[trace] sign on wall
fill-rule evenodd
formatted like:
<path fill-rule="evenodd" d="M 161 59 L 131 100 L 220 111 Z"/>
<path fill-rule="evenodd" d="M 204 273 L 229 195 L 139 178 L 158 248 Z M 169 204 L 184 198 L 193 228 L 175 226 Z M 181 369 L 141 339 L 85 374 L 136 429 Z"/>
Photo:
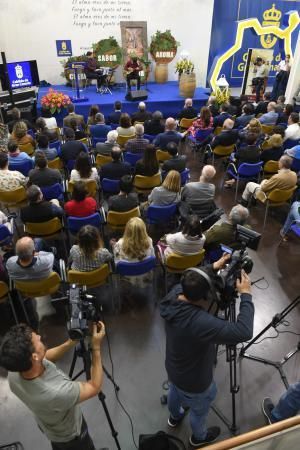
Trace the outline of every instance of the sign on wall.
<path fill-rule="evenodd" d="M 216 56 L 222 55 L 231 46 L 235 39 L 236 27 L 237 20 L 245 22 L 247 19 L 256 18 L 262 27 L 278 27 L 278 29 L 283 29 L 287 26 L 286 19 L 286 14 L 290 11 L 299 11 L 300 7 L 300 0 L 296 0 L 292 1 L 288 0 L 228 0 L 225 2 L 221 0 L 215 0 L 212 27 L 210 50 L 208 66 L 209 71 Z M 244 74 L 245 66 L 247 59 L 248 48 L 273 49 L 273 58 L 270 65 L 269 84 L 274 80 L 277 65 L 283 57 L 283 49 L 282 40 L 273 34 L 265 34 L 261 35 L 257 34 L 250 27 L 245 29 L 242 38 L 242 44 L 240 49 L 233 54 L 222 66 L 222 73 L 225 74 L 230 86 L 241 86 Z M 298 32 L 300 27 L 298 26 L 291 34 L 291 49 L 294 53 Z"/>
<path fill-rule="evenodd" d="M 14 63 L 8 63 L 7 66 L 8 74 L 10 82 L 11 88 L 12 89 L 16 89 L 20 88 L 31 87 L 32 85 L 32 78 L 31 74 L 30 63 L 28 62 L 16 62 Z"/>
<path fill-rule="evenodd" d="M 60 57 L 72 56 L 72 51 L 71 40 L 56 40 L 57 56 Z"/>

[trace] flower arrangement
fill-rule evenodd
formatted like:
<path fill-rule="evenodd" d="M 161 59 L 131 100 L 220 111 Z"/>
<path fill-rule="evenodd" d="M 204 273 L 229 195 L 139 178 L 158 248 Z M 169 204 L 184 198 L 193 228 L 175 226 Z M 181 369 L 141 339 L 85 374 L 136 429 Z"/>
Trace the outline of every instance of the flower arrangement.
<path fill-rule="evenodd" d="M 194 65 L 191 60 L 185 58 L 180 60 L 176 63 L 176 66 L 175 73 L 178 73 L 180 77 L 183 73 L 189 74 L 193 73 L 194 69 Z"/>
<path fill-rule="evenodd" d="M 51 114 L 58 113 L 60 112 L 62 108 L 66 108 L 69 103 L 70 105 L 71 101 L 71 100 L 69 96 L 50 88 L 47 94 L 42 97 L 41 102 L 42 107 L 50 110 Z"/>
<path fill-rule="evenodd" d="M 224 90 L 220 90 L 218 87 L 215 92 L 212 92 L 211 96 L 215 97 L 216 99 L 217 104 L 220 105 L 224 103 L 228 103 L 231 95 L 231 93 L 229 89 Z"/>
<path fill-rule="evenodd" d="M 171 62 L 174 58 L 176 54 L 178 46 L 180 45 L 172 35 L 170 30 L 166 30 L 165 32 L 157 31 L 151 38 L 150 48 L 150 52 L 152 57 L 155 61 L 163 62 L 164 59 L 166 63 L 167 62 Z"/>

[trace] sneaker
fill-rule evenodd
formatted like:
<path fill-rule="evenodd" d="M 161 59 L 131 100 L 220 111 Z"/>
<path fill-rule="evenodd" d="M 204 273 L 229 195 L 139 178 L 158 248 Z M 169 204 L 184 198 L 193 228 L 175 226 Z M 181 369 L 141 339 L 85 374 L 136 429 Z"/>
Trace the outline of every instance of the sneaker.
<path fill-rule="evenodd" d="M 180 419 L 175 419 L 170 415 L 168 419 L 168 425 L 173 428 L 177 427 L 182 421 L 184 417 L 184 413 Z"/>
<path fill-rule="evenodd" d="M 220 428 L 216 426 L 212 427 L 209 427 L 207 430 L 207 434 L 206 438 L 202 440 L 198 439 L 195 438 L 194 435 L 191 436 L 189 440 L 190 445 L 197 448 L 203 445 L 209 444 L 214 442 L 220 434 Z"/>
<path fill-rule="evenodd" d="M 271 413 L 274 408 L 274 404 L 273 404 L 271 399 L 267 397 L 268 398 L 264 398 L 262 402 L 262 411 L 268 422 L 270 424 L 274 423 L 273 419 L 272 418 Z"/>

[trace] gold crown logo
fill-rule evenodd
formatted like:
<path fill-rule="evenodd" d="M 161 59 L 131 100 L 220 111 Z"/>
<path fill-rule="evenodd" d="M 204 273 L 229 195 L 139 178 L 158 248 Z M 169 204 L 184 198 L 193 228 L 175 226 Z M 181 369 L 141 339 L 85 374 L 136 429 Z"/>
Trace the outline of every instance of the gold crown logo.
<path fill-rule="evenodd" d="M 270 21 L 279 22 L 281 18 L 282 14 L 281 11 L 280 11 L 275 8 L 275 4 L 272 4 L 272 8 L 268 10 L 266 10 L 263 14 L 263 19 L 266 21 Z"/>

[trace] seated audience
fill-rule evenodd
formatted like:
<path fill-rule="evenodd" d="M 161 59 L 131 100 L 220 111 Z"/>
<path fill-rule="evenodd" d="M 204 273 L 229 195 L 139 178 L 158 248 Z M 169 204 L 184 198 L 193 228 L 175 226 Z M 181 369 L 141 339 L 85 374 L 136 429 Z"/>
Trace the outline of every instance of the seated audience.
<path fill-rule="evenodd" d="M 267 142 L 268 143 L 268 147 L 261 152 L 260 159 L 265 163 L 270 160 L 278 161 L 281 157 L 283 153 L 283 141 L 282 137 L 278 134 L 274 134 L 272 135 L 271 135 Z"/>
<path fill-rule="evenodd" d="M 25 122 L 21 121 L 17 121 L 14 126 L 12 131 L 11 138 L 16 141 L 18 145 L 22 145 L 31 144 L 34 149 L 36 145 L 36 144 L 34 139 L 33 139 L 31 135 L 27 134 L 27 126 Z"/>
<path fill-rule="evenodd" d="M 165 206 L 176 203 L 179 203 L 180 199 L 181 183 L 180 173 L 174 170 L 168 171 L 168 173 L 161 186 L 155 187 L 149 195 L 148 198 L 148 204 L 156 206 Z"/>
<path fill-rule="evenodd" d="M 25 186 L 27 182 L 27 178 L 21 173 L 17 171 L 13 171 L 8 169 L 8 156 L 6 153 L 0 152 L 0 191 L 11 191 L 16 189 L 22 186 Z"/>
<path fill-rule="evenodd" d="M 221 145 L 222 146 L 228 146 L 232 145 L 236 143 L 238 138 L 238 131 L 233 129 L 234 123 L 235 122 L 231 119 L 226 119 L 224 122 L 222 132 L 214 137 L 211 142 L 211 148 L 213 149 L 217 146 Z"/>
<path fill-rule="evenodd" d="M 148 144 L 145 149 L 142 158 L 137 161 L 135 167 L 135 174 L 137 175 L 148 176 L 152 176 L 159 172 L 159 164 L 156 155 L 156 150 L 153 144 Z"/>
<path fill-rule="evenodd" d="M 40 117 L 36 120 L 36 124 L 37 134 L 46 135 L 48 138 L 50 143 L 58 140 L 60 138 L 56 129 L 48 129 L 45 119 L 41 117 Z"/>
<path fill-rule="evenodd" d="M 187 98 L 185 101 L 185 103 L 183 108 L 177 115 L 177 119 L 179 119 L 179 122 L 182 118 L 191 119 L 196 118 L 198 114 L 198 112 L 193 106 L 193 101 L 191 98 Z"/>
<path fill-rule="evenodd" d="M 85 151 L 83 152 L 87 152 L 87 148 L 86 147 L 82 142 L 78 141 L 75 140 L 75 134 L 72 128 L 66 128 L 64 132 L 66 141 L 65 142 L 62 146 L 61 149 L 61 153 L 60 157 L 64 163 L 66 163 L 71 160 L 76 160 L 76 159 L 80 152 Z"/>
<path fill-rule="evenodd" d="M 197 138 L 197 134 L 198 130 L 206 130 L 213 127 L 213 118 L 210 111 L 208 107 L 202 107 L 200 111 L 200 117 L 195 120 L 192 125 L 188 130 L 188 134 L 189 133 L 195 138 Z"/>
<path fill-rule="evenodd" d="M 31 157 L 25 152 L 21 152 L 16 141 L 12 140 L 11 139 L 8 143 L 7 147 L 8 151 L 8 158 L 9 164 L 14 163 L 21 163 L 27 161 L 32 161 Z"/>
<path fill-rule="evenodd" d="M 109 197 L 108 202 L 108 209 L 112 211 L 119 212 L 126 212 L 131 210 L 135 208 L 139 205 L 139 202 L 137 193 L 133 192 L 133 183 L 132 176 L 128 175 L 123 175 L 120 181 L 120 190 L 119 194 L 115 195 Z"/>
<path fill-rule="evenodd" d="M 294 109 L 293 105 L 289 104 L 287 104 L 286 106 L 285 104 L 283 111 L 279 111 L 278 116 L 278 118 L 276 124 L 288 124 L 288 120 L 290 116 L 291 113 L 293 113 Z"/>
<path fill-rule="evenodd" d="M 254 118 L 254 108 L 253 104 L 249 103 L 247 103 L 243 106 L 242 111 L 242 115 L 236 118 L 235 123 L 235 128 L 244 127 L 250 122 L 250 120 Z"/>
<path fill-rule="evenodd" d="M 186 167 L 186 156 L 182 156 L 178 154 L 178 145 L 174 142 L 169 142 L 167 146 L 167 150 L 171 158 L 163 163 L 162 170 L 162 172 L 169 172 L 170 170 L 174 170 L 180 172 L 184 171 Z"/>
<path fill-rule="evenodd" d="M 289 231 L 290 229 L 292 224 L 297 221 L 299 226 L 300 224 L 300 203 L 299 201 L 295 201 L 292 205 L 289 212 L 285 222 L 280 232 L 281 237 L 286 241 L 287 239 L 286 235 Z"/>
<path fill-rule="evenodd" d="M 121 161 L 122 154 L 122 150 L 118 147 L 113 147 L 111 152 L 112 162 L 107 163 L 102 166 L 100 170 L 100 179 L 106 178 L 116 180 L 120 180 L 123 175 L 131 174 L 131 166 L 129 163 Z"/>
<path fill-rule="evenodd" d="M 236 229 L 237 225 L 245 225 L 249 216 L 249 212 L 247 208 L 246 208 L 241 205 L 235 205 L 231 210 L 228 217 L 228 220 L 218 224 L 213 225 L 205 234 L 206 239 L 204 246 L 207 251 L 214 250 L 219 248 L 221 244 L 227 245 L 231 248 L 236 249 L 240 247 L 240 243 L 236 242 Z"/>
<path fill-rule="evenodd" d="M 56 130 L 58 127 L 57 123 L 56 118 L 52 116 L 51 111 L 47 108 L 43 106 L 41 110 L 41 117 L 45 120 L 48 130 Z"/>
<path fill-rule="evenodd" d="M 276 103 L 277 105 L 277 112 L 279 113 L 283 111 L 286 105 L 285 104 L 286 99 L 284 95 L 280 95 L 277 99 Z"/>
<path fill-rule="evenodd" d="M 285 128 L 282 127 L 284 126 L 279 125 L 275 125 L 272 130 L 268 136 L 266 136 L 266 137 L 268 141 L 269 136 L 272 136 L 274 134 L 279 134 L 282 138 L 283 139 L 284 139 L 285 133 Z"/>
<path fill-rule="evenodd" d="M 185 185 L 181 193 L 181 197 L 182 203 L 186 204 L 186 215 L 182 210 L 181 213 L 183 216 L 188 215 L 188 211 L 192 211 L 200 217 L 203 218 L 210 214 L 215 208 L 214 200 L 215 194 L 215 185 L 211 183 L 212 180 L 216 173 L 216 171 L 214 167 L 210 165 L 205 165 L 202 170 L 202 172 L 198 182 L 190 182 Z"/>
<path fill-rule="evenodd" d="M 91 197 L 88 197 L 88 192 L 85 184 L 82 180 L 77 182 L 75 182 L 72 194 L 72 200 L 65 203 L 64 207 L 65 211 L 68 216 L 81 217 L 85 217 L 89 216 L 93 214 L 97 211 L 97 203 L 95 199 Z"/>
<path fill-rule="evenodd" d="M 293 159 L 286 155 L 283 155 L 279 160 L 279 169 L 278 174 L 273 175 L 269 180 L 263 180 L 260 184 L 253 182 L 248 182 L 242 196 L 241 204 L 246 207 L 251 197 L 264 199 L 264 197 L 261 193 L 267 194 L 275 189 L 289 190 L 296 186 L 297 181 L 297 177 L 296 173 L 290 170 Z"/>
<path fill-rule="evenodd" d="M 114 112 L 109 115 L 108 116 L 107 120 L 107 124 L 119 124 L 120 118 L 122 111 L 122 105 L 120 101 L 116 101 L 114 104 Z"/>
<path fill-rule="evenodd" d="M 298 160 L 300 160 L 300 144 L 288 149 L 287 149 L 283 152 L 292 158 Z"/>
<path fill-rule="evenodd" d="M 77 120 L 76 121 L 77 126 L 81 128 L 83 130 L 85 130 L 86 127 L 83 115 L 77 114 L 75 112 L 75 108 L 74 104 L 71 103 L 67 105 L 67 110 L 68 114 L 63 120 L 63 127 L 66 128 L 72 128 L 71 124 L 71 120 L 73 119 Z"/>
<path fill-rule="evenodd" d="M 166 120 L 165 127 L 165 132 L 157 135 L 153 142 L 156 147 L 164 151 L 168 150 L 167 149 L 167 146 L 169 142 L 176 142 L 178 145 L 182 138 L 182 134 L 176 131 L 176 120 L 170 117 Z"/>
<path fill-rule="evenodd" d="M 29 173 L 29 184 L 36 185 L 40 187 L 44 187 L 51 186 L 57 183 L 62 183 L 62 177 L 60 171 L 56 169 L 52 169 L 48 167 L 46 158 L 44 152 L 36 152 L 35 159 L 35 167 Z"/>
<path fill-rule="evenodd" d="M 11 116 L 11 120 L 7 123 L 9 133 L 11 134 L 14 126 L 17 122 L 22 121 L 26 124 L 28 130 L 31 129 L 33 130 L 34 128 L 33 124 L 27 120 L 21 117 L 21 110 L 16 107 L 14 107 L 11 111 L 10 118 Z"/>
<path fill-rule="evenodd" d="M 197 215 L 189 215 L 186 220 L 182 230 L 178 232 L 166 235 L 165 239 L 167 246 L 164 252 L 164 258 L 170 254 L 174 253 L 180 255 L 191 255 L 199 253 L 202 249 L 205 241 L 205 237 L 202 233 L 201 224 L 199 219 Z"/>
<path fill-rule="evenodd" d="M 138 123 L 134 125 L 135 131 L 135 138 L 131 139 L 128 140 L 125 145 L 125 151 L 128 151 L 132 153 L 143 153 L 146 147 L 149 143 L 149 140 L 144 138 L 144 126 Z"/>
<path fill-rule="evenodd" d="M 99 106 L 97 105 L 92 105 L 90 108 L 87 123 L 88 127 L 90 125 L 95 125 L 96 123 L 96 122 L 95 118 L 96 114 L 100 112 Z"/>
<path fill-rule="evenodd" d="M 47 135 L 43 134 L 39 134 L 37 137 L 37 145 L 36 152 L 42 152 L 49 161 L 53 160 L 58 156 L 56 148 L 50 148 L 49 145 L 49 139 Z"/>
<path fill-rule="evenodd" d="M 212 117 L 216 117 L 219 113 L 219 106 L 217 102 L 216 97 L 211 95 L 208 99 L 207 104 L 208 109 L 210 110 Z"/>
<path fill-rule="evenodd" d="M 265 137 L 263 133 L 262 132 L 262 128 L 261 124 L 258 119 L 254 118 L 252 119 L 251 119 L 248 125 L 242 130 L 238 132 L 238 136 L 240 143 L 240 145 L 245 145 L 245 140 L 248 134 L 253 133 L 257 136 L 257 139 L 256 144 L 259 145 L 262 143 Z"/>
<path fill-rule="evenodd" d="M 89 225 L 84 225 L 79 231 L 77 237 L 78 243 L 71 248 L 68 262 L 71 267 L 71 269 L 83 272 L 89 272 L 101 268 L 106 263 L 112 260 L 112 255 L 104 246 L 99 231 L 96 227 Z"/>
<path fill-rule="evenodd" d="M 229 107 L 228 103 L 223 103 L 220 107 L 220 114 L 214 117 L 213 124 L 214 128 L 218 127 L 222 127 L 226 119 L 231 119 L 231 116 L 228 111 Z"/>
<path fill-rule="evenodd" d="M 276 111 L 276 103 L 274 102 L 269 102 L 267 108 L 267 112 L 261 116 L 258 119 L 261 124 L 268 125 L 275 125 L 277 121 L 278 117 L 278 113 Z"/>
<path fill-rule="evenodd" d="M 232 116 L 240 116 L 242 112 L 241 111 L 242 106 L 241 105 L 241 99 L 238 97 L 230 96 L 229 101 L 229 106 L 228 113 Z"/>
<path fill-rule="evenodd" d="M 255 113 L 256 117 L 258 114 L 263 114 L 267 113 L 267 109 L 268 105 L 271 100 L 271 92 L 265 92 L 263 95 L 263 101 L 260 101 L 257 105 L 255 109 Z"/>
<path fill-rule="evenodd" d="M 119 127 L 116 129 L 119 135 L 126 136 L 134 136 L 135 134 L 135 130 L 134 126 L 131 125 L 131 121 L 130 116 L 126 113 L 122 113 L 120 116 Z"/>
<path fill-rule="evenodd" d="M 117 140 L 118 134 L 116 130 L 112 130 L 108 132 L 105 143 L 99 142 L 96 145 L 96 147 L 94 151 L 95 155 L 99 154 L 107 156 L 111 156 L 111 151 L 113 147 L 119 147 L 117 143 Z"/>
<path fill-rule="evenodd" d="M 99 176 L 96 168 L 92 166 L 91 159 L 90 161 L 90 156 L 85 152 L 81 152 L 78 156 L 75 163 L 74 169 L 71 171 L 70 180 L 74 182 L 78 181 L 82 181 L 95 180 L 98 184 L 99 180 Z"/>
<path fill-rule="evenodd" d="M 42 191 L 39 187 L 35 185 L 31 185 L 27 190 L 27 197 L 29 205 L 21 208 L 20 212 L 20 216 L 23 223 L 39 223 L 46 222 L 56 217 L 61 218 L 63 215 L 63 209 L 59 205 L 58 200 L 54 199 L 50 201 L 44 200 Z"/>
<path fill-rule="evenodd" d="M 41 280 L 46 278 L 53 272 L 54 256 L 53 252 L 39 251 L 37 252 L 35 248 L 35 243 L 31 237 L 23 237 L 16 242 L 16 255 L 11 257 L 7 261 L 6 266 L 10 279 L 15 280 L 25 280 L 23 281 Z"/>
<path fill-rule="evenodd" d="M 90 126 L 90 135 L 96 138 L 106 138 L 108 133 L 111 129 L 110 125 L 106 125 L 105 123 L 105 119 L 103 114 L 98 112 L 95 117 L 95 124 Z"/>
<path fill-rule="evenodd" d="M 164 132 L 165 127 L 162 113 L 159 111 L 155 111 L 152 115 L 151 119 L 146 120 L 144 123 L 144 132 L 149 135 L 156 135 Z"/>
<path fill-rule="evenodd" d="M 71 117 L 69 122 L 70 124 L 70 128 L 74 131 L 75 139 L 76 140 L 78 141 L 86 138 L 87 135 L 86 134 L 78 123 L 78 122 L 75 117 Z"/>
<path fill-rule="evenodd" d="M 140 102 L 138 106 L 138 111 L 136 112 L 131 115 L 131 120 L 134 125 L 135 123 L 136 122 L 140 122 L 144 123 L 146 120 L 151 119 L 152 114 L 146 110 L 146 105 L 144 102 Z"/>
<path fill-rule="evenodd" d="M 300 140 L 300 130 L 299 113 L 295 112 L 291 113 L 288 119 L 288 126 L 285 131 L 285 135 L 284 140 L 285 142 L 287 139 L 294 140 Z"/>
<path fill-rule="evenodd" d="M 1 211 L 0 212 L 0 225 L 5 225 L 10 232 L 14 231 L 12 229 L 11 216 L 6 216 L 6 214 Z M 2 262 L 0 258 L 0 267 Z M 0 281 L 4 281 L 2 280 L 1 279 L 1 275 L 0 277 Z M 1 248 L 3 244 L 4 245 L 5 244 L 1 243 Z M 1 273 L 1 269 L 0 271 Z"/>
<path fill-rule="evenodd" d="M 123 236 L 115 243 L 113 251 L 114 255 L 114 259 L 116 263 L 119 261 L 138 262 L 143 260 L 148 257 L 155 256 L 152 240 L 147 233 L 145 224 L 141 218 L 134 217 L 127 222 Z M 128 281 L 134 285 L 139 284 L 141 288 L 146 281 L 152 280 L 152 276 L 151 272 L 146 274 L 133 277 L 128 277 Z"/>

